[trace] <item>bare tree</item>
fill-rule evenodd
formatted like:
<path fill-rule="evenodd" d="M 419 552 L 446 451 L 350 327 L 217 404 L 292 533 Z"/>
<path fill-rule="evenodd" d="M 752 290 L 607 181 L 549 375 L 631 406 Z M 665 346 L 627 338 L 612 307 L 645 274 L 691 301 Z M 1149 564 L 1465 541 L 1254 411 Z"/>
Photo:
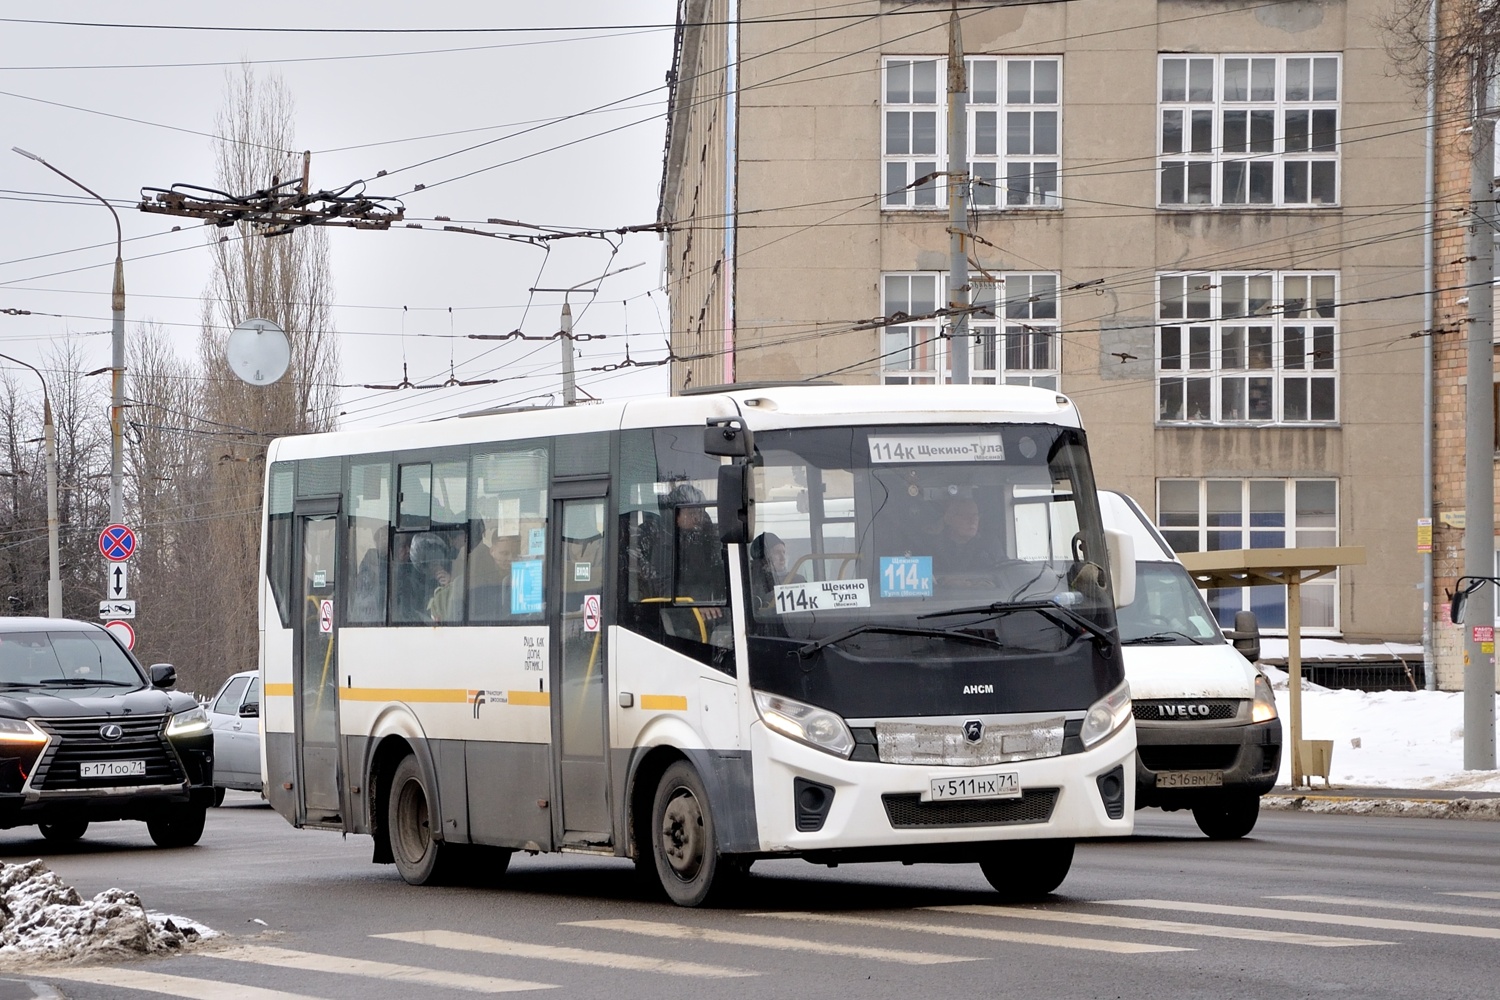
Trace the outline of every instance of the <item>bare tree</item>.
<path fill-rule="evenodd" d="M 1467 92 L 1471 79 L 1486 85 L 1495 78 L 1500 47 L 1500 3 L 1495 0 L 1395 0 L 1392 10 L 1380 20 L 1387 34 L 1386 48 L 1400 74 L 1418 89 L 1425 89 L 1431 77 L 1439 84 L 1458 84 L 1458 89 Z M 1435 43 L 1437 59 L 1431 58 L 1430 49 Z"/>
<path fill-rule="evenodd" d="M 214 571 L 204 583 L 202 606 L 214 626 L 200 630 L 198 648 L 219 678 L 256 664 L 256 622 L 260 513 L 266 443 L 273 437 L 330 429 L 335 421 L 338 353 L 331 313 L 332 291 L 326 230 L 309 226 L 285 235 L 267 236 L 244 222 L 229 230 L 217 230 L 212 249 L 215 267 L 205 298 L 200 354 L 206 390 L 198 413 L 203 423 L 194 439 L 202 450 L 201 470 L 212 491 L 202 516 L 207 527 L 204 552 Z M 294 153 L 293 99 L 278 77 L 259 80 L 247 65 L 229 80 L 225 107 L 215 123 L 223 140 L 216 147 L 218 185 L 225 192 L 246 194 L 302 174 L 303 156 Z M 285 329 L 292 349 L 289 374 L 270 386 L 250 386 L 232 377 L 223 353 L 229 330 L 250 317 L 272 320 Z"/>

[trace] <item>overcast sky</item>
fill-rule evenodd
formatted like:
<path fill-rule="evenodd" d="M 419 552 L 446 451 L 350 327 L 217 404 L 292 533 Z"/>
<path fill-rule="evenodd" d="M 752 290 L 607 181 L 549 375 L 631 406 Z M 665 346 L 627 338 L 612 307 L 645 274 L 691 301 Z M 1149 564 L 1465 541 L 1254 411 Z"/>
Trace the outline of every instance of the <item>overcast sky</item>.
<path fill-rule="evenodd" d="M 589 371 L 624 361 L 664 358 L 667 305 L 661 286 L 661 242 L 652 233 L 626 237 L 616 256 L 599 240 L 561 240 L 552 251 L 436 230 L 435 215 L 460 220 L 512 219 L 544 225 L 611 228 L 652 222 L 656 211 L 675 8 L 672 0 L 575 0 L 554 4 L 432 2 L 292 3 L 271 0 L 254 5 L 10 2 L 0 11 L 0 245 L 0 350 L 40 364 L 51 341 L 71 337 L 83 346 L 90 369 L 108 365 L 114 225 L 104 207 L 10 147 L 30 150 L 113 202 L 124 233 L 127 338 L 145 321 L 162 325 L 185 357 L 195 350 L 209 267 L 204 228 L 195 222 L 135 211 L 141 188 L 186 183 L 213 186 L 213 119 L 224 103 L 227 76 L 248 60 L 258 76 L 280 75 L 295 99 L 297 148 L 312 150 L 311 186 L 324 189 L 367 178 L 371 194 L 402 195 L 408 218 L 428 228 L 379 232 L 330 230 L 336 325 L 341 346 L 344 426 L 384 424 L 527 400 L 540 403 L 561 387 L 557 342 L 475 342 L 466 335 L 513 331 L 544 337 L 558 330 L 562 294 L 527 290 L 587 285 L 606 270 L 641 265 L 603 281 L 597 299 L 574 293 L 575 333 L 606 336 L 578 343 L 578 386 L 604 399 L 666 391 L 666 367 Z M 372 391 L 360 384 L 400 382 L 404 359 L 412 383 L 457 379 L 506 378 L 498 385 L 424 391 Z M 316 33 L 178 29 L 174 26 L 346 29 Z M 120 28 L 16 22 L 27 19 L 153 26 Z M 357 28 L 462 29 L 438 33 L 356 33 Z M 380 180 L 375 175 L 435 158 L 431 163 Z M 99 377 L 100 405 L 107 408 L 108 382 Z M 484 32 L 483 28 L 567 29 Z"/>

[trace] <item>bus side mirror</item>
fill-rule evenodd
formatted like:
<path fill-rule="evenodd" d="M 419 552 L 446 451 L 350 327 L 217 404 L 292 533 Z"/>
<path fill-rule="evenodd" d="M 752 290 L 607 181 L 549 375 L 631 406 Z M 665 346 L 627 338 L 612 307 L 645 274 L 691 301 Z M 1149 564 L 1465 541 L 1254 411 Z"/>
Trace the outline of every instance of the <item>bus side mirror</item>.
<path fill-rule="evenodd" d="M 1109 575 L 1113 590 L 1114 606 L 1118 608 L 1134 603 L 1136 586 L 1136 564 L 1133 538 L 1127 533 L 1106 528 L 1105 532 L 1109 566 Z"/>
<path fill-rule="evenodd" d="M 1468 590 L 1460 588 L 1452 597 L 1450 607 L 1450 621 L 1456 625 L 1463 625 L 1466 607 L 1469 594 Z"/>
<path fill-rule="evenodd" d="M 717 516 L 720 539 L 727 544 L 744 544 L 748 539 L 748 506 L 750 465 L 736 463 L 718 467 Z"/>
<path fill-rule="evenodd" d="M 754 454 L 753 434 L 739 417 L 710 419 L 705 431 L 704 444 L 705 453 L 714 456 L 748 459 Z"/>
<path fill-rule="evenodd" d="M 1236 613 L 1233 629 L 1226 632 L 1226 636 L 1230 639 L 1236 650 L 1252 663 L 1259 660 L 1261 653 L 1261 642 L 1257 617 L 1253 611 L 1243 610 Z"/>

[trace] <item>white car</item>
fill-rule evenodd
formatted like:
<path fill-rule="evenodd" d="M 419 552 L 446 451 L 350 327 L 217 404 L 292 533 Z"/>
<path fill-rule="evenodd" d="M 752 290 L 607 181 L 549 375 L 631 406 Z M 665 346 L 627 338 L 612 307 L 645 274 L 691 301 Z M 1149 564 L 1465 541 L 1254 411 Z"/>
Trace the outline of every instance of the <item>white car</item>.
<path fill-rule="evenodd" d="M 260 716 L 261 684 L 258 672 L 250 671 L 231 675 L 206 707 L 211 721 L 214 741 L 214 766 L 215 804 L 222 802 L 226 789 L 262 792 Z"/>

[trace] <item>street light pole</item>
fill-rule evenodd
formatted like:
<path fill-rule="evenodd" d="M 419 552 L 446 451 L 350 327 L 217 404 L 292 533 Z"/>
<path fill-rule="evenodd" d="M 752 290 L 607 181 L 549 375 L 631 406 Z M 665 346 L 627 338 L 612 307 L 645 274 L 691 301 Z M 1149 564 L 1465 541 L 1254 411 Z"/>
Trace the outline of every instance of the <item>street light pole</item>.
<path fill-rule="evenodd" d="M 106 207 L 114 218 L 117 234 L 112 293 L 111 388 L 110 424 L 111 428 L 111 459 L 110 522 L 115 525 L 123 522 L 123 400 L 125 291 L 122 254 L 122 229 L 118 213 L 103 197 L 37 155 L 14 146 L 13 151 L 41 164 L 93 197 Z"/>
<path fill-rule="evenodd" d="M 49 557 L 48 618 L 63 618 L 60 572 L 57 462 L 55 429 L 50 404 L 50 396 L 45 379 L 36 367 L 24 361 L 1 353 L 0 357 L 32 370 L 42 383 L 44 398 L 44 454 L 46 478 Z"/>
<path fill-rule="evenodd" d="M 574 366 L 573 316 L 567 296 L 573 292 L 578 291 L 588 285 L 596 285 L 590 291 L 597 292 L 597 286 L 603 279 L 632 269 L 642 265 L 637 263 L 611 271 L 597 277 L 568 288 L 530 288 L 529 292 L 559 292 L 564 294 L 565 300 L 561 310 L 559 339 L 561 343 L 562 354 L 563 397 L 565 406 L 572 406 L 576 404 L 576 388 Z"/>

